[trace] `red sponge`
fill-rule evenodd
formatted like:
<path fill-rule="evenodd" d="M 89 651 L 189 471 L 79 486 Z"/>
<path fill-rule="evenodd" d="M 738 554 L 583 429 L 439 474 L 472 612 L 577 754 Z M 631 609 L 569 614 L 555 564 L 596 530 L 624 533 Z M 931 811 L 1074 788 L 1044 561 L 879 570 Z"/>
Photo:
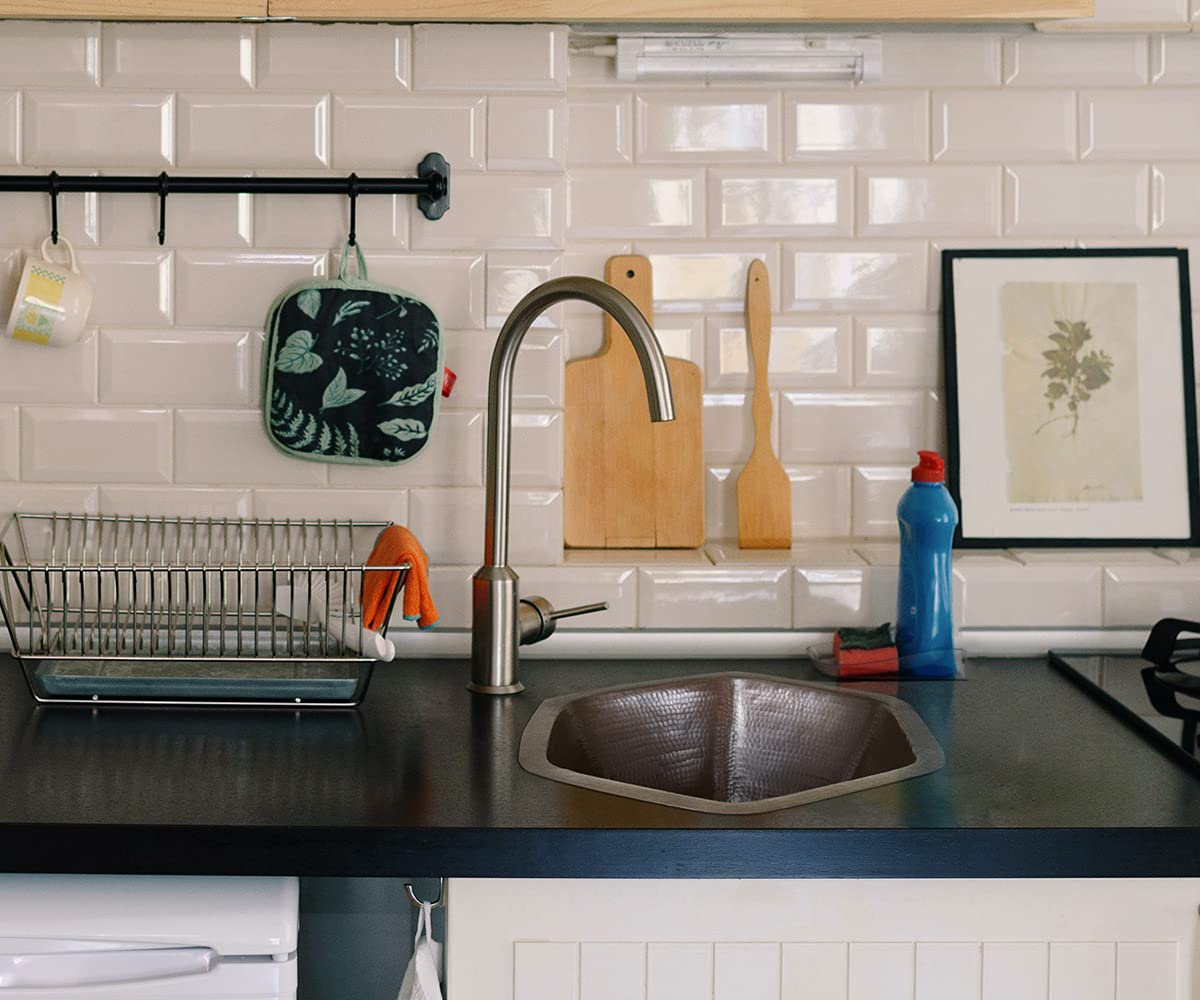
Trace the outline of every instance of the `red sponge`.
<path fill-rule="evenodd" d="M 842 638 L 840 631 L 835 633 L 833 643 L 834 654 L 841 676 L 853 676 L 899 674 L 898 654 L 895 645 L 870 649 L 842 648 Z"/>

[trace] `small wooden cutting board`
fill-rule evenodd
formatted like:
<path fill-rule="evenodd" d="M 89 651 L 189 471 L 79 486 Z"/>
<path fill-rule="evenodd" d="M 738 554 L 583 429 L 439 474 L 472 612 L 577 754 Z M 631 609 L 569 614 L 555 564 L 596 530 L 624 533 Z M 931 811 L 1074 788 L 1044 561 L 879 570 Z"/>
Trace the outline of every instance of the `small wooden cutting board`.
<path fill-rule="evenodd" d="M 702 426 L 702 380 L 699 366 L 679 358 L 667 358 L 675 409 L 675 421 L 657 423 L 651 422 L 644 381 L 634 348 L 616 321 L 604 316 L 604 344 L 599 354 L 566 364 L 564 428 L 564 541 L 570 547 L 607 548 L 692 548 L 703 544 L 705 534 Z M 605 279 L 631 299 L 653 325 L 652 271 L 647 257 L 626 254 L 608 259 Z"/>
<path fill-rule="evenodd" d="M 769 279 L 765 264 L 758 259 L 751 263 L 747 278 L 745 322 L 754 381 L 752 407 L 754 430 L 754 446 L 749 460 L 737 479 L 738 537 L 739 548 L 767 549 L 790 548 L 792 542 L 791 489 L 790 479 L 772 448 L 770 437 L 772 406 L 769 393 L 768 372 L 771 330 Z"/>

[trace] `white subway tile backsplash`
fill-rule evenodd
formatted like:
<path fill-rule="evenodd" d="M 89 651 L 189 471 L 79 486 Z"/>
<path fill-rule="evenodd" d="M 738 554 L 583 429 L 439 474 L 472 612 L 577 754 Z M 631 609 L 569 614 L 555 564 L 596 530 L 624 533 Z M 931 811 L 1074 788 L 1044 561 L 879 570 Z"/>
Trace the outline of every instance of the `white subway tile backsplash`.
<path fill-rule="evenodd" d="M 934 160 L 992 163 L 1007 161 L 1072 161 L 1076 154 L 1076 100 L 1074 91 L 1009 89 L 934 92 L 932 149 Z"/>
<path fill-rule="evenodd" d="M 845 1000 L 847 989 L 847 945 L 840 943 L 798 943 L 784 942 L 782 946 L 782 975 L 781 992 L 782 1000 Z"/>
<path fill-rule="evenodd" d="M 725 168 L 709 170 L 708 205 L 710 233 L 715 236 L 849 236 L 853 228 L 851 201 L 853 189 L 851 168 Z"/>
<path fill-rule="evenodd" d="M 264 328 L 270 304 L 281 292 L 305 279 L 325 276 L 326 256 L 324 252 L 208 251 L 178 251 L 176 258 L 176 321 L 182 326 Z"/>
<path fill-rule="evenodd" d="M 1104 570 L 1103 593 L 1103 624 L 1108 627 L 1148 627 L 1163 617 L 1187 618 L 1193 612 L 1200 595 L 1200 566 L 1192 563 L 1173 565 L 1164 563 L 1161 567 L 1152 565 L 1130 565 L 1108 566 Z"/>
<path fill-rule="evenodd" d="M 780 397 L 779 433 L 780 456 L 784 463 L 861 462 L 904 462 L 925 446 L 928 420 L 925 395 L 917 391 L 897 391 L 783 392 Z"/>
<path fill-rule="evenodd" d="M 566 26 L 497 24 L 417 24 L 413 30 L 414 60 L 414 88 L 425 91 L 561 91 L 565 89 L 567 62 L 567 30 Z"/>
<path fill-rule="evenodd" d="M 488 100 L 487 134 L 487 163 L 490 170 L 553 170 L 563 167 L 566 143 L 565 104 L 562 98 L 494 96 Z"/>
<path fill-rule="evenodd" d="M 273 170 L 300 168 L 318 169 L 329 166 L 329 104 L 327 96 L 306 94 L 276 95 L 259 92 L 251 95 L 220 93 L 182 93 L 179 99 L 178 157 L 183 166 L 269 168 Z"/>
<path fill-rule="evenodd" d="M 183 243 L 192 248 L 239 248 L 249 246 L 253 238 L 253 198 L 248 194 L 195 195 L 184 194 L 171 196 L 168 208 L 166 237 L 172 246 Z M 138 248 L 158 248 L 159 200 L 156 194 L 75 195 L 76 199 L 91 198 L 99 205 L 91 211 L 98 217 L 98 242 L 105 247 Z M 108 168 L 102 173 L 114 175 L 136 175 L 144 172 L 142 168 Z M 172 170 L 171 176 L 185 176 L 199 172 L 194 170 Z M 249 176 L 249 172 L 237 173 L 216 171 L 219 176 Z M 75 230 L 63 228 L 77 246 Z"/>
<path fill-rule="evenodd" d="M 559 489 L 563 481 L 563 416 L 561 412 L 519 411 L 513 413 L 511 434 L 513 451 L 511 473 L 512 484 L 520 486 Z"/>
<path fill-rule="evenodd" d="M 245 410 L 189 410 L 178 410 L 175 415 L 175 482 L 207 485 L 288 485 L 321 485 L 325 483 L 327 466 L 320 463 L 297 459 L 276 448 L 267 437 L 261 412 Z"/>
<path fill-rule="evenodd" d="M 979 86 L 998 85 L 1001 81 L 1000 38 L 990 34 L 925 32 L 913 33 L 890 32 L 883 37 L 882 86 Z"/>
<path fill-rule="evenodd" d="M 486 294 L 486 326 L 499 329 L 517 304 L 527 293 L 546 281 L 561 274 L 561 255 L 551 252 L 491 252 L 487 257 Z M 534 322 L 534 327 L 561 327 L 563 311 L 560 306 L 554 306 L 542 313 Z"/>
<path fill-rule="evenodd" d="M 172 467 L 171 413 L 163 409 L 130 409 L 26 406 L 21 411 L 22 479 L 49 482 L 165 483 L 171 480 Z"/>
<path fill-rule="evenodd" d="M 791 570 L 785 567 L 743 567 L 733 564 L 707 568 L 663 567 L 639 569 L 638 594 L 638 621 L 641 628 L 671 629 L 724 628 L 728 629 L 789 628 L 791 624 Z"/>
<path fill-rule="evenodd" d="M 478 488 L 452 487 L 448 488 L 416 488 L 410 491 L 409 526 L 421 541 L 433 563 L 478 566 L 483 556 L 484 491 Z M 561 492 L 515 489 L 510 494 L 510 561 L 515 565 L 554 565 L 562 562 L 563 557 Z"/>
<path fill-rule="evenodd" d="M 850 320 L 849 316 L 829 315 L 825 316 L 784 314 L 772 317 L 768 370 L 770 386 L 776 388 L 841 387 L 851 384 L 851 355 Z M 731 317 L 708 317 L 705 348 L 707 385 L 712 389 L 749 388 L 751 384 L 747 340 L 744 325 Z"/>
<path fill-rule="evenodd" d="M 371 280 L 395 286 L 422 300 L 433 309 L 443 330 L 484 328 L 485 299 L 485 258 L 481 255 L 453 254 L 401 254 L 371 253 L 368 260 Z M 287 285 L 278 283 L 280 291 Z"/>
<path fill-rule="evenodd" d="M 940 165 L 936 167 L 861 167 L 857 174 L 857 233 L 868 236 L 975 235 L 999 235 L 1001 223 L 1001 169 L 996 166 L 956 166 Z"/>
<path fill-rule="evenodd" d="M 412 459 L 392 465 L 357 465 L 339 464 L 330 466 L 329 481 L 332 486 L 381 488 L 387 485 L 402 487 L 445 485 L 450 486 L 483 486 L 483 442 L 484 420 L 482 412 L 446 409 L 438 414 L 426 446 Z"/>
<path fill-rule="evenodd" d="M 851 532 L 851 504 L 850 469 L 838 466 L 799 466 L 786 468 L 791 488 L 792 538 L 831 538 L 848 536 Z M 741 464 L 729 467 L 709 465 L 706 470 L 705 509 L 707 538 L 736 538 L 738 531 L 736 481 L 743 468 Z"/>
<path fill-rule="evenodd" d="M 1005 182 L 1006 219 L 1005 232 L 1009 236 L 1042 235 L 1140 235 L 1149 231 L 1149 169 L 1142 164 L 1096 164 L 1084 166 L 1021 165 L 1007 168 Z"/>
<path fill-rule="evenodd" d="M 318 195 L 260 195 L 253 195 L 252 223 L 245 226 L 246 232 L 252 232 L 255 246 L 277 249 L 306 249 L 324 240 L 340 252 L 349 229 L 349 199 Z M 358 240 L 372 259 L 375 251 L 405 248 L 409 234 L 409 198 L 404 196 L 372 195 L 360 201 L 356 215 L 356 234 Z M 340 257 L 336 255 L 333 259 L 335 267 Z M 238 196 L 246 200 L 252 196 Z"/>
<path fill-rule="evenodd" d="M 180 330 L 164 333 L 148 330 L 105 330 L 100 334 L 99 400 L 105 404 L 212 405 L 250 406 L 250 384 L 259 374 L 251 371 L 251 334 L 247 331 Z"/>
<path fill-rule="evenodd" d="M 740 392 L 724 392 L 704 394 L 702 414 L 705 461 L 711 463 L 724 464 L 745 462 L 749 457 L 754 443 L 754 430 L 750 413 L 749 394 Z M 771 426 L 772 443 L 778 438 L 778 405 L 773 403 Z"/>
<path fill-rule="evenodd" d="M 5 193 L 3 203 L 4 217 L 3 240 L 7 247 L 21 246 L 35 249 L 50 232 L 51 216 L 49 200 L 44 193 Z M 100 237 L 99 195 L 92 193 L 72 193 L 59 195 L 59 231 L 69 238 L 76 249 L 97 245 Z M 15 274 L 11 283 L 5 280 L 0 291 L 4 301 L 0 303 L 0 314 L 6 320 L 15 291 Z M 0 268 L 8 262 L 2 259 L 14 251 L 0 248 Z M 5 168 L 15 174 L 44 172 L 17 168 Z M 135 202 L 139 199 L 126 197 Z"/>
<path fill-rule="evenodd" d="M 521 595 L 550 595 L 556 607 L 568 607 L 601 601 L 608 601 L 608 610 L 597 614 L 564 619 L 558 623 L 558 630 L 631 629 L 637 625 L 637 571 L 631 566 L 574 564 L 559 566 L 517 566 Z M 644 957 L 637 966 L 638 982 L 642 980 Z M 619 961 L 623 956 L 616 954 L 609 957 Z M 585 971 L 595 967 L 585 963 Z M 585 982 L 585 997 L 590 995 Z M 608 995 L 598 994 L 605 1000 Z M 599 983 L 591 983 L 594 989 Z"/>
<path fill-rule="evenodd" d="M 0 406 L 0 480 L 17 480 L 20 474 L 20 424 L 19 411 L 16 406 Z"/>
<path fill-rule="evenodd" d="M 1050 565 L 1024 566 L 1019 573 L 1014 572 L 1011 559 L 980 557 L 956 562 L 954 573 L 965 587 L 965 598 L 961 604 L 962 624 L 966 627 L 1008 628 L 1031 627 L 1096 627 L 1102 624 L 1102 569 L 1098 566 L 1072 566 Z"/>
<path fill-rule="evenodd" d="M 541 249 L 562 247 L 564 241 L 565 185 L 561 174 L 497 174 L 458 174 L 453 181 L 453 210 L 437 221 L 428 220 L 418 213 L 413 215 L 411 244 L 416 249 L 466 250 L 471 249 Z"/>
<path fill-rule="evenodd" d="M 941 347 L 939 324 L 936 316 L 925 314 L 902 314 L 898 315 L 873 315 L 855 317 L 853 330 L 854 384 L 867 387 L 934 387 L 941 379 L 940 357 Z"/>
<path fill-rule="evenodd" d="M 11 402 L 70 403 L 95 403 L 97 398 L 97 350 L 98 338 L 93 331 L 75 344 L 62 348 L 48 349 L 44 346 L 0 338 L 0 401 Z M 7 321 L 7 310 L 0 314 Z"/>
<path fill-rule="evenodd" d="M 1195 159 L 1200 141 L 1200 108 L 1191 89 L 1162 87 L 1151 90 L 1107 90 L 1085 91 L 1079 94 L 1080 153 L 1084 159 L 1144 161 L 1148 156 L 1158 160 Z"/>
<path fill-rule="evenodd" d="M 135 250 L 81 249 L 77 254 L 80 270 L 88 275 L 94 285 L 94 298 L 87 322 L 100 326 L 113 325 L 160 328 L 171 323 L 173 310 L 173 254 L 168 250 Z"/>
<path fill-rule="evenodd" d="M 911 240 L 882 242 L 857 240 L 820 243 L 786 244 L 783 253 L 784 263 L 782 295 L 785 310 L 857 309 L 867 311 L 921 311 L 926 305 L 928 254 L 926 243 Z"/>
<path fill-rule="evenodd" d="M 245 518 L 251 516 L 252 500 L 251 491 L 234 489 L 127 486 L 101 486 L 99 490 L 99 512 L 107 514 L 134 515 L 149 515 L 167 517 L 194 517 Z"/>
<path fill-rule="evenodd" d="M 235 90 L 248 88 L 254 84 L 254 27 L 247 24 L 193 24 L 110 22 L 103 26 L 101 61 L 104 87 L 159 88 L 172 90 L 191 87 Z"/>
<path fill-rule="evenodd" d="M 714 245 L 703 243 L 679 245 L 647 244 L 637 244 L 638 252 L 645 253 L 652 263 L 654 306 L 656 314 L 661 311 L 697 312 L 707 309 L 718 311 L 743 311 L 746 277 L 751 260 L 762 259 L 772 274 L 778 274 L 779 261 L 777 248 L 769 245 Z M 779 293 L 777 280 L 772 287 L 773 305 L 778 303 Z"/>
<path fill-rule="evenodd" d="M 470 628 L 472 619 L 471 596 L 471 579 L 477 566 L 431 565 L 429 574 L 430 592 L 434 599 L 439 613 L 439 628 Z M 398 625 L 402 618 L 402 606 L 397 606 L 393 614 L 393 625 Z M 404 623 L 411 628 L 413 623 Z"/>
<path fill-rule="evenodd" d="M 544 332 L 535 330 L 526 334 L 521 346 L 514 379 L 514 406 L 525 408 L 562 407 L 563 401 L 565 335 L 560 331 Z M 486 408 L 489 370 L 495 338 L 482 332 L 450 330 L 443 333 L 445 363 L 457 376 L 451 396 L 443 401 L 444 405 L 457 408 Z"/>
<path fill-rule="evenodd" d="M 261 518 L 300 519 L 308 518 L 343 519 L 351 518 L 362 521 L 393 521 L 402 525 L 408 520 L 408 491 L 403 489 L 332 489 L 266 488 L 253 490 L 253 503 L 254 515 Z"/>
<path fill-rule="evenodd" d="M 1153 35 L 1150 40 L 1151 62 L 1151 78 L 1154 83 L 1169 86 L 1200 84 L 1200 35 L 1194 33 Z M 1193 23 L 1200 23 L 1200 11 L 1193 14 Z"/>
<path fill-rule="evenodd" d="M 577 169 L 570 173 L 567 233 L 570 238 L 641 237 L 674 237 L 703 236 L 705 227 L 705 178 L 703 168 L 630 168 L 622 171 Z"/>
<path fill-rule="evenodd" d="M 0 26 L 0 86 L 28 86 L 35 82 L 42 87 L 92 87 L 98 83 L 100 58 L 100 26 L 97 22 L 79 21 L 6 20 Z"/>
<path fill-rule="evenodd" d="M 27 481 L 16 484 L 0 484 L 0 523 L 4 523 L 13 512 L 43 513 L 51 512 L 66 513 L 95 513 L 98 509 L 98 489 L 94 486 L 32 483 Z"/>
<path fill-rule="evenodd" d="M 633 99 L 630 93 L 598 93 L 583 91 L 568 95 L 566 103 L 566 163 L 581 166 L 620 165 L 631 163 L 633 156 Z"/>
<path fill-rule="evenodd" d="M 784 152 L 787 160 L 876 160 L 903 162 L 928 160 L 930 140 L 929 94 L 921 90 L 884 91 L 865 88 L 861 90 L 803 91 L 787 96 L 784 109 L 785 123 Z"/>
<path fill-rule="evenodd" d="M 461 171 L 483 170 L 486 159 L 486 100 L 477 96 L 381 96 L 373 94 L 338 94 L 333 101 L 333 164 L 340 170 L 375 170 L 386 174 L 411 173 L 430 150 L 439 150 L 451 165 L 455 196 Z"/>
<path fill-rule="evenodd" d="M 145 172 L 164 170 L 175 162 L 175 95 L 162 92 L 79 91 L 25 91 L 21 113 L 22 131 L 21 160 L 25 165 L 57 169 L 65 167 L 93 168 L 141 163 Z M 12 140 L 6 140 L 5 121 L 11 123 L 11 102 L 0 95 L 0 160 L 5 158 Z"/>
<path fill-rule="evenodd" d="M 704 370 L 704 318 L 699 316 L 688 316 L 671 313 L 666 313 L 661 321 L 656 321 L 653 329 L 666 356 L 693 361 Z"/>
<path fill-rule="evenodd" d="M 851 486 L 853 517 L 851 534 L 857 537 L 882 538 L 898 538 L 897 505 L 901 496 L 910 484 L 911 476 L 910 466 L 859 466 L 852 469 Z"/>
<path fill-rule="evenodd" d="M 780 97 L 777 93 L 746 91 L 649 91 L 635 97 L 635 159 L 643 163 L 662 163 L 684 161 L 720 162 L 729 160 L 744 162 L 778 161 L 780 157 Z"/>
<path fill-rule="evenodd" d="M 260 89 L 289 90 L 389 91 L 407 88 L 411 72 L 411 29 L 407 26 L 372 23 L 328 25 L 301 23 L 270 23 L 257 26 L 256 63 L 256 84 Z"/>
<path fill-rule="evenodd" d="M 1200 164 L 1172 164 L 1155 165 L 1151 177 L 1152 207 L 1152 226 L 1154 234 L 1169 235 L 1187 235 L 1200 231 Z"/>
<path fill-rule="evenodd" d="M 1004 38 L 1004 83 L 1019 86 L 1075 86 L 1082 85 L 1131 86 L 1145 84 L 1148 78 L 1149 42 L 1146 36 L 1097 35 L 1090 37 L 1043 35 L 1032 34 Z"/>

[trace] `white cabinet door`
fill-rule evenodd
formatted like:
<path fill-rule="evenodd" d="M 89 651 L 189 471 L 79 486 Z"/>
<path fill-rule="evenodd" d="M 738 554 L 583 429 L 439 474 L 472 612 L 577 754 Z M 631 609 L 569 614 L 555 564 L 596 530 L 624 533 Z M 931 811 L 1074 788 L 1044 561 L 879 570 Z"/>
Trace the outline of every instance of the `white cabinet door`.
<path fill-rule="evenodd" d="M 452 880 L 448 887 L 447 1000 L 1193 1000 L 1200 985 L 1193 970 L 1200 880 Z"/>
<path fill-rule="evenodd" d="M 1095 15 L 1088 18 L 1076 18 L 1037 22 L 1035 26 L 1041 31 L 1111 31 L 1115 32 L 1144 30 L 1167 31 L 1190 31 L 1189 0 L 1095 0 Z"/>

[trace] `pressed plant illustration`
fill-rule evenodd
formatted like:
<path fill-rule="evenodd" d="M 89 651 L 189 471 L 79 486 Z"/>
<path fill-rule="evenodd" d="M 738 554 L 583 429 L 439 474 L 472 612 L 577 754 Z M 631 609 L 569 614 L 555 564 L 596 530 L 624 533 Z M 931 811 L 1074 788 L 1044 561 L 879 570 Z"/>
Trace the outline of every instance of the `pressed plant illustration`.
<path fill-rule="evenodd" d="M 1112 357 L 1104 351 L 1093 348 L 1085 352 L 1085 348 L 1093 338 L 1087 322 L 1054 320 L 1056 331 L 1048 334 L 1053 347 L 1041 353 L 1047 364 L 1041 375 L 1046 384 L 1044 395 L 1050 413 L 1064 407 L 1066 412 L 1050 417 L 1033 432 L 1037 434 L 1047 427 L 1060 421 L 1070 421 L 1070 430 L 1066 436 L 1075 437 L 1078 430 L 1082 407 L 1092 399 L 1093 395 L 1111 382 L 1113 363 Z"/>

